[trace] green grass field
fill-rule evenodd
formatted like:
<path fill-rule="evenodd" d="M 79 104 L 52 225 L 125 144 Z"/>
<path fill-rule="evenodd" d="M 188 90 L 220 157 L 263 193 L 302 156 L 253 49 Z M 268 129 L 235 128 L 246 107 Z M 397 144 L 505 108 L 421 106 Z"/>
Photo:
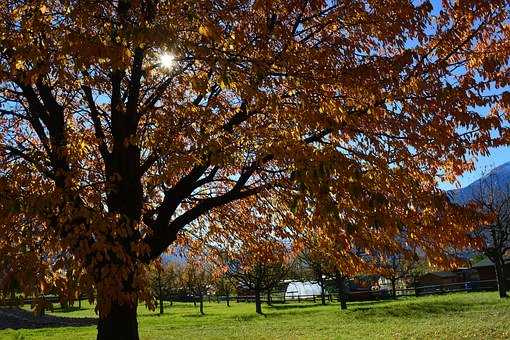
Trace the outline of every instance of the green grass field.
<path fill-rule="evenodd" d="M 322 306 L 310 303 L 276 305 L 272 307 L 264 306 L 265 317 L 254 314 L 254 304 L 233 302 L 231 307 L 213 302 L 205 304 L 206 316 L 199 316 L 198 308 L 191 304 L 177 303 L 172 307 L 167 306 L 164 316 L 159 316 L 143 307 L 139 308 L 139 327 L 142 340 L 162 339 L 369 339 L 510 339 L 510 300 L 500 300 L 495 292 L 489 293 L 458 293 L 446 295 L 415 298 L 403 298 L 397 301 L 364 302 L 350 303 L 348 311 L 340 311 L 337 303 Z M 14 331 L 10 330 L 0 331 L 0 339 L 63 339 L 68 340 L 95 339 L 95 325 L 85 327 L 30 329 Z M 94 316 L 93 307 L 88 305 L 86 309 L 63 313 L 56 310 L 52 315 L 80 317 Z"/>

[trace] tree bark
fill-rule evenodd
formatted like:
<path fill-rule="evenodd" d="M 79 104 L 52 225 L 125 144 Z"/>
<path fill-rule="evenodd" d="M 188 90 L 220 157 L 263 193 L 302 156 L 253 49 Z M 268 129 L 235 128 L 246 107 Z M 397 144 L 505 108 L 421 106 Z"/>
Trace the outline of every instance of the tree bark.
<path fill-rule="evenodd" d="M 337 277 L 337 282 L 339 294 L 340 302 L 340 309 L 342 310 L 346 310 L 347 308 L 347 302 L 346 287 L 346 283 L 345 285 L 346 278 L 343 276 L 339 276 L 341 277 Z"/>
<path fill-rule="evenodd" d="M 498 285 L 498 289 L 500 298 L 505 298 L 508 296 L 507 294 L 506 279 L 504 273 L 504 262 L 502 258 L 498 256 L 494 259 L 494 263 L 496 272 L 496 276 Z"/>
<path fill-rule="evenodd" d="M 326 299 L 324 285 L 324 281 L 322 278 L 320 282 L 321 292 L 321 303 L 322 305 L 326 305 Z"/>
<path fill-rule="evenodd" d="M 396 279 L 394 278 L 391 279 L 392 291 L 392 295 L 393 299 L 396 299 L 397 298 L 396 293 Z"/>
<path fill-rule="evenodd" d="M 13 288 L 11 288 L 10 294 L 10 298 L 11 302 L 9 307 L 13 308 L 17 305 L 16 300 L 16 294 L 14 286 Z"/>
<path fill-rule="evenodd" d="M 201 315 L 205 315 L 203 305 L 203 295 L 201 292 L 200 296 L 199 307 L 200 305 L 199 309 L 200 307 L 200 313 Z"/>
<path fill-rule="evenodd" d="M 256 313 L 259 314 L 263 315 L 262 311 L 261 302 L 260 290 L 256 289 L 255 292 L 255 297 Z"/>
<path fill-rule="evenodd" d="M 415 275 L 413 275 L 413 285 L 415 293 L 416 298 L 418 295 L 419 297 L 419 291 L 418 282 Z"/>
<path fill-rule="evenodd" d="M 320 286 L 321 290 L 321 303 L 322 305 L 326 305 L 326 300 L 324 286 L 325 284 L 323 276 L 322 268 L 320 266 L 319 268 L 316 273 L 317 273 L 317 280 Z"/>
<path fill-rule="evenodd" d="M 97 328 L 98 329 L 97 340 L 139 340 L 136 306 L 127 305 L 113 304 L 109 314 L 99 320 Z"/>
<path fill-rule="evenodd" d="M 164 312 L 163 299 L 162 288 L 161 275 L 161 274 L 158 270 L 158 276 L 159 300 L 159 309 L 160 309 L 159 313 L 161 316 Z"/>

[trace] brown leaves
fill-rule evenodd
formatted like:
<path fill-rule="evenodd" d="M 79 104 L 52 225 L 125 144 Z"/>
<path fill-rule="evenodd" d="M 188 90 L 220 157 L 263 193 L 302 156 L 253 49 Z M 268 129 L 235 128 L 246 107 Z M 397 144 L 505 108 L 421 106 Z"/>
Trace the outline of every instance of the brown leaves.
<path fill-rule="evenodd" d="M 0 242 L 0 253 L 23 264 L 44 253 L 46 260 L 58 255 L 69 259 L 69 269 L 100 294 L 102 310 L 107 310 L 109 299 L 132 302 L 148 294 L 143 288 L 146 264 L 155 256 L 151 251 L 177 242 L 199 253 L 204 244 L 244 250 L 238 256 L 248 266 L 263 260 L 286 258 L 313 239 L 314 245 L 347 273 L 371 268 L 358 252 L 397 251 L 407 244 L 422 249 L 434 262 L 447 262 L 440 249 L 470 245 L 465 234 L 474 222 L 439 198 L 436 186 L 439 180 L 451 180 L 474 165 L 466 155 L 486 153 L 489 146 L 509 143 L 504 113 L 508 116 L 508 26 L 508 10 L 503 1 L 476 2 L 476 6 L 444 3 L 441 11 L 433 11 L 428 1 L 418 7 L 411 1 L 376 1 L 349 3 L 301 2 L 161 2 L 154 8 L 137 1 L 123 14 L 109 2 L 60 4 L 37 1 L 18 6 L 0 5 L 0 41 L 5 50 L 0 58 L 0 100 L 1 110 L 0 176 L 6 178 L 0 205 L 5 212 L 0 229 L 12 242 Z M 51 262 L 38 260 L 33 280 L 55 285 L 63 280 Z M 163 70 L 157 65 L 161 51 L 173 51 L 173 68 Z M 31 250 L 16 258 L 18 249 Z"/>

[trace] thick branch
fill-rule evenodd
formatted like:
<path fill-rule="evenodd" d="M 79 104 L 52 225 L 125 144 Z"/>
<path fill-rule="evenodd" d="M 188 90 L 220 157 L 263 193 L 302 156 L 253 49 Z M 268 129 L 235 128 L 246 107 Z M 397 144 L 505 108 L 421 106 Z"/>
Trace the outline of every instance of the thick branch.
<path fill-rule="evenodd" d="M 109 152 L 107 147 L 105 134 L 99 117 L 99 112 L 96 105 L 93 97 L 91 88 L 88 86 L 82 86 L 82 90 L 84 91 L 86 101 L 89 107 L 90 112 L 90 116 L 93 122 L 94 127 L 95 135 L 98 140 L 99 144 L 99 149 L 105 163 L 106 165 L 109 160 Z"/>
<path fill-rule="evenodd" d="M 202 200 L 202 201 L 192 208 L 176 218 L 165 228 L 161 232 L 158 237 L 148 241 L 151 247 L 150 260 L 157 258 L 172 242 L 176 240 L 177 234 L 180 230 L 190 223 L 213 209 L 233 202 L 234 201 L 246 198 L 257 194 L 264 190 L 264 186 L 243 190 L 233 189 L 222 195 Z"/>

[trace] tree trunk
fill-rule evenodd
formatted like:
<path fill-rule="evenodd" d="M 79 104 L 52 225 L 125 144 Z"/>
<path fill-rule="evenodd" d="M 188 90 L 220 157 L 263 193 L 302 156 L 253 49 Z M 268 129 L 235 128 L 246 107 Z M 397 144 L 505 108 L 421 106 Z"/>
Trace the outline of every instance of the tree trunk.
<path fill-rule="evenodd" d="M 415 293 L 416 298 L 418 296 L 419 296 L 418 282 L 417 281 L 416 276 L 413 275 L 413 285 Z"/>
<path fill-rule="evenodd" d="M 324 281 L 322 278 L 320 282 L 321 292 L 321 303 L 322 305 L 326 305 L 326 298 L 324 286 Z"/>
<path fill-rule="evenodd" d="M 128 305 L 113 304 L 111 307 L 110 313 L 103 318 L 99 318 L 97 329 L 98 329 L 97 340 L 139 340 L 137 318 L 136 305 L 132 306 Z"/>
<path fill-rule="evenodd" d="M 341 300 L 340 309 L 343 310 L 347 310 L 347 301 L 344 295 L 343 297 L 342 295 Z"/>
<path fill-rule="evenodd" d="M 255 291 L 255 297 L 256 313 L 262 315 L 261 300 L 260 292 L 257 288 Z"/>
<path fill-rule="evenodd" d="M 392 291 L 392 295 L 393 299 L 396 299 L 397 298 L 396 293 L 396 279 L 394 278 L 391 279 Z"/>
<path fill-rule="evenodd" d="M 271 298 L 271 290 L 268 290 L 267 295 L 267 303 L 270 307 L 272 305 Z"/>
<path fill-rule="evenodd" d="M 341 310 L 346 310 L 347 308 L 347 304 L 346 285 L 346 277 L 342 275 L 337 277 L 337 283 L 339 294 L 340 302 L 340 306 Z"/>
<path fill-rule="evenodd" d="M 321 289 L 321 303 L 322 305 L 326 305 L 326 300 L 324 286 L 325 284 L 323 276 L 322 268 L 320 266 L 319 269 L 317 271 L 317 282 L 318 282 Z"/>
<path fill-rule="evenodd" d="M 230 299 L 229 294 L 227 291 L 226 298 L 227 306 L 230 307 Z"/>
<path fill-rule="evenodd" d="M 498 256 L 498 257 L 495 258 L 494 265 L 495 263 L 496 276 L 498 285 L 498 289 L 500 298 L 506 298 L 507 296 L 506 279 L 504 273 L 504 263 L 502 258 Z"/>
<path fill-rule="evenodd" d="M 205 315 L 203 305 L 203 295 L 201 292 L 199 299 L 200 299 L 199 303 L 200 313 L 201 315 Z"/>
<path fill-rule="evenodd" d="M 11 299 L 10 306 L 8 306 L 12 308 L 15 307 L 17 305 L 16 300 L 16 293 L 14 288 L 11 288 L 10 295 L 10 301 Z"/>
<path fill-rule="evenodd" d="M 158 276 L 159 300 L 159 309 L 160 309 L 159 313 L 161 316 L 164 312 L 163 300 L 162 287 L 161 278 L 161 274 L 158 270 Z"/>

